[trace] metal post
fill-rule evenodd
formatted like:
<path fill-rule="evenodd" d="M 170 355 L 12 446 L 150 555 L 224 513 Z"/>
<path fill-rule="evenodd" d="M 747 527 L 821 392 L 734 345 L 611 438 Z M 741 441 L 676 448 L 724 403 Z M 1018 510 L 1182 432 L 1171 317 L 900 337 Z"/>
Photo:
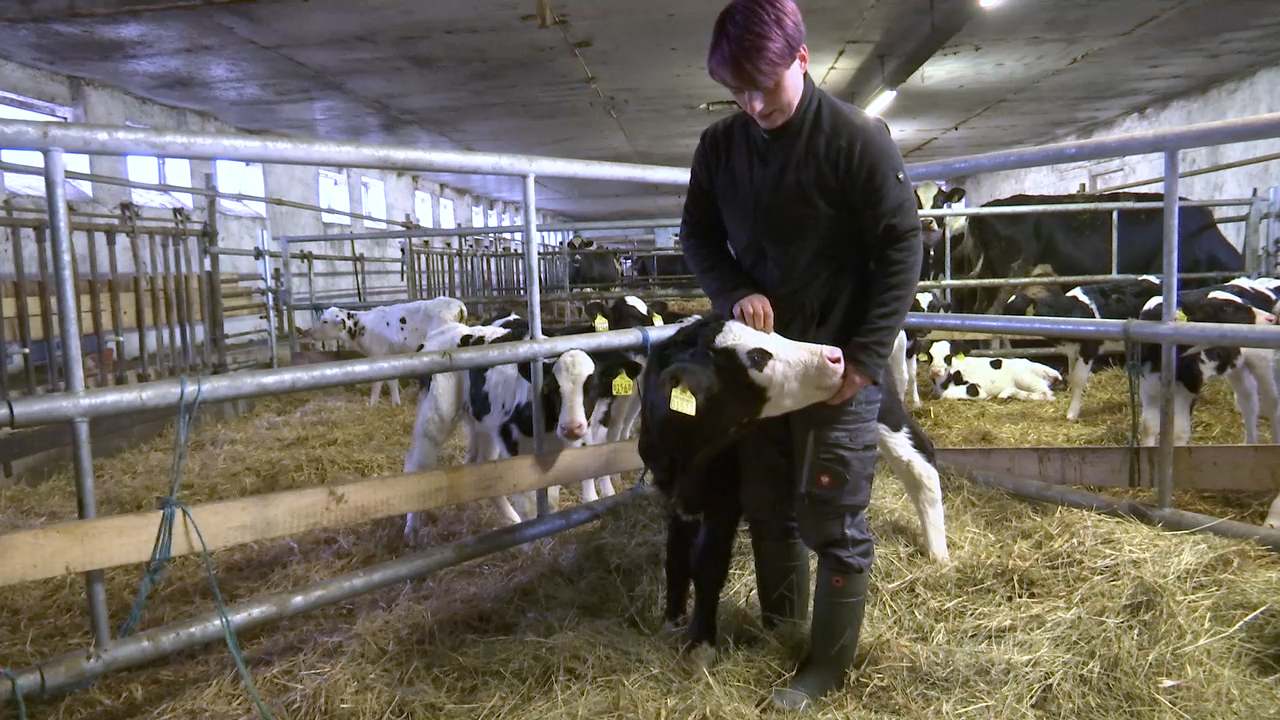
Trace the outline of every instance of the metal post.
<path fill-rule="evenodd" d="M 116 384 L 124 384 L 126 375 L 126 345 L 124 339 L 124 326 L 120 284 L 119 266 L 117 252 L 117 235 L 116 231 L 109 231 L 106 236 L 110 277 L 109 282 L 110 301 L 112 306 L 112 331 L 116 357 Z"/>
<path fill-rule="evenodd" d="M 84 393 L 85 379 L 82 364 L 77 290 L 73 270 L 73 254 L 66 197 L 64 156 L 60 148 L 44 151 L 44 167 L 58 299 L 63 365 L 69 393 Z M 79 519 L 90 519 L 96 516 L 92 453 L 88 418 L 77 418 L 72 421 L 73 456 Z M 111 639 L 103 572 L 98 570 L 85 573 L 90 621 L 96 646 L 100 648 L 109 644 Z"/>
<path fill-rule="evenodd" d="M 202 364 L 204 369 L 213 370 L 213 361 L 209 318 L 210 314 L 211 293 L 204 267 L 204 257 L 206 257 L 203 233 L 192 235 L 188 238 L 184 238 L 184 245 L 189 239 L 192 254 L 189 260 L 189 265 L 195 279 L 199 306 L 199 323 L 203 328 L 203 333 L 200 344 Z M 195 324 L 193 321 L 192 330 L 193 340 L 195 336 Z"/>
<path fill-rule="evenodd" d="M 265 302 L 268 338 L 268 348 L 270 355 L 270 367 L 274 368 L 278 367 L 277 350 L 276 319 L 275 313 L 276 305 L 276 294 L 272 285 L 269 246 L 269 235 L 266 229 L 260 230 L 261 270 L 262 280 L 264 284 L 264 298 Z"/>
<path fill-rule="evenodd" d="M 538 254 L 535 175 L 529 174 L 524 177 L 523 193 L 524 209 L 524 227 L 523 244 L 528 287 L 527 300 L 530 337 L 535 340 L 544 338 L 542 327 L 540 289 L 537 272 Z M 543 362 L 539 360 L 531 364 L 532 396 L 533 451 L 535 455 L 543 452 L 542 433 L 545 428 L 545 409 L 542 396 L 543 382 Z M 536 491 L 537 516 L 547 516 L 550 512 L 548 492 L 546 488 Z"/>
<path fill-rule="evenodd" d="M 1264 201 L 1256 187 L 1252 190 L 1251 203 L 1246 217 L 1242 247 L 1245 264 L 1245 274 L 1255 276 L 1263 272 L 1264 263 L 1260 229 L 1263 214 L 1265 210 Z"/>
<path fill-rule="evenodd" d="M 948 224 L 944 219 L 942 223 L 943 227 L 944 261 L 944 281 L 948 281 L 952 280 L 952 240 L 949 229 Z M 944 288 L 944 298 L 947 303 L 952 303 L 952 291 L 950 287 Z"/>
<path fill-rule="evenodd" d="M 25 269 L 24 249 L 21 241 L 22 229 L 16 226 L 10 228 L 15 275 L 17 299 L 18 340 L 22 346 L 24 354 L 24 371 L 27 393 L 34 393 L 36 386 L 34 364 L 31 355 L 31 321 L 28 300 L 29 295 Z M 12 217 L 12 206 L 10 200 L 5 199 L 6 217 Z"/>
<path fill-rule="evenodd" d="M 228 367 L 224 310 L 222 291 L 220 258 L 216 251 L 218 244 L 217 213 L 218 201 L 213 173 L 204 173 L 205 187 L 213 193 L 207 197 L 204 239 L 205 253 L 209 259 L 209 275 L 208 284 L 210 296 L 209 316 L 206 320 L 206 334 L 214 345 L 216 363 L 212 371 L 216 374 L 226 372 Z"/>
<path fill-rule="evenodd" d="M 38 286 L 42 330 L 47 352 L 47 387 L 50 391 L 57 392 L 59 388 L 60 373 L 57 361 L 58 355 L 55 351 L 55 341 L 53 325 L 53 304 L 51 300 L 53 289 L 51 285 L 48 252 L 48 231 L 46 226 L 40 225 L 35 229 L 38 267 L 40 278 Z"/>
<path fill-rule="evenodd" d="M 129 239 L 134 269 L 132 284 L 134 289 L 135 323 L 138 335 L 140 367 L 139 374 L 140 381 L 146 382 L 152 378 L 147 338 L 146 309 L 146 302 L 144 298 L 144 281 L 147 276 L 141 241 L 142 236 L 133 228 L 129 228 L 126 235 Z M 157 350 L 156 363 L 159 364 L 159 351 Z M 156 376 L 160 374 L 157 368 Z"/>
<path fill-rule="evenodd" d="M 1264 272 L 1268 275 L 1276 273 L 1280 260 L 1277 256 L 1277 245 L 1280 245 L 1280 186 L 1270 187 L 1269 200 L 1270 229 L 1267 233 L 1267 244 L 1268 262 Z"/>
<path fill-rule="evenodd" d="M 1111 259 L 1111 275 L 1119 275 L 1118 249 L 1119 241 L 1119 211 L 1114 209 L 1111 213 L 1111 234 L 1110 239 L 1111 243 L 1110 247 Z"/>
<path fill-rule="evenodd" d="M 91 312 L 91 321 L 97 348 L 98 384 L 107 385 L 106 338 L 104 331 L 104 323 L 101 288 L 98 277 L 98 258 L 96 233 L 92 231 L 86 232 L 88 243 L 87 247 L 89 267 L 87 272 L 90 290 Z"/>
<path fill-rule="evenodd" d="M 278 240 L 281 266 L 281 288 L 279 292 L 279 299 L 288 338 L 291 357 L 299 352 L 299 341 L 296 330 L 296 323 L 294 317 L 292 287 L 290 244 L 287 238 L 281 236 Z"/>
<path fill-rule="evenodd" d="M 1179 151 L 1171 150 L 1164 153 L 1164 216 L 1163 278 L 1162 287 L 1163 292 L 1162 323 L 1174 323 L 1177 310 L 1179 250 L 1178 236 L 1179 232 Z M 1158 475 L 1157 480 L 1157 506 L 1165 509 L 1173 507 L 1174 451 L 1174 412 L 1175 344 L 1167 339 L 1161 343 L 1161 365 L 1160 382 L 1161 392 Z"/>

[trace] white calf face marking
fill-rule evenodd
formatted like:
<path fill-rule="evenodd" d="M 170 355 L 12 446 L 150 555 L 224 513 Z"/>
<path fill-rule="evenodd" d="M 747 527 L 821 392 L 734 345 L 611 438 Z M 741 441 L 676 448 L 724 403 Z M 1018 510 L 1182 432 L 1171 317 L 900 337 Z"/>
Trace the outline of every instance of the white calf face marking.
<path fill-rule="evenodd" d="M 1223 291 L 1212 291 L 1207 295 L 1207 299 L 1231 302 L 1248 307 L 1253 311 L 1255 318 L 1255 324 L 1264 325 L 1272 325 L 1276 323 L 1276 316 L 1268 312 L 1257 308 L 1246 302 L 1242 299 L 1230 293 Z"/>
<path fill-rule="evenodd" d="M 930 292 L 918 292 L 915 296 L 917 302 L 925 312 L 929 312 L 932 305 L 936 302 L 936 297 Z"/>
<path fill-rule="evenodd" d="M 630 295 L 624 297 L 624 302 L 639 312 L 647 318 L 650 314 L 649 308 L 646 303 L 636 296 Z"/>
<path fill-rule="evenodd" d="M 1072 298 L 1084 304 L 1088 307 L 1095 318 L 1100 318 L 1101 315 L 1095 302 L 1084 291 L 1083 287 L 1076 287 L 1066 293 L 1066 297 Z"/>
<path fill-rule="evenodd" d="M 315 339 L 324 341 L 339 340 L 352 321 L 347 312 L 339 308 L 332 307 L 325 310 L 321 315 L 318 322 L 312 329 L 311 336 Z"/>
<path fill-rule="evenodd" d="M 770 417 L 783 414 L 830 398 L 842 385 L 844 368 L 843 353 L 837 348 L 818 344 L 795 341 L 776 334 L 766 334 L 735 321 L 727 322 L 714 342 L 715 347 L 734 350 L 753 381 L 765 390 L 767 399 L 760 417 Z"/>
<path fill-rule="evenodd" d="M 563 439 L 569 442 L 578 442 L 584 439 L 588 430 L 588 420 L 585 405 L 585 383 L 595 371 L 595 363 L 585 352 L 575 349 L 562 354 L 555 363 L 552 370 L 561 391 L 561 409 L 556 433 Z"/>

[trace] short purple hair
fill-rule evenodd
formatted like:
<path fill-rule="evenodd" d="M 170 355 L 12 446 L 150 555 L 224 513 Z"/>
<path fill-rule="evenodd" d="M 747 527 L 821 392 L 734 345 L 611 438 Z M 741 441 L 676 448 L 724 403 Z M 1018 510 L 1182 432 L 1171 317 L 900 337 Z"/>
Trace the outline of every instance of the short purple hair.
<path fill-rule="evenodd" d="M 805 40 L 805 28 L 801 12 L 793 0 L 733 0 L 721 10 L 714 25 L 707 61 L 708 71 L 713 80 L 728 87 L 746 89 L 764 89 L 772 85 L 792 64 Z"/>

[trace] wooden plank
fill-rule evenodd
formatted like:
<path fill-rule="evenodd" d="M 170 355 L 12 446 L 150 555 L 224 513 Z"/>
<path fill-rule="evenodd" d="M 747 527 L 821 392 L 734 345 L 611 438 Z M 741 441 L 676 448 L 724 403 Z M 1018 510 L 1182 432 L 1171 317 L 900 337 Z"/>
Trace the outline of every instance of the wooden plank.
<path fill-rule="evenodd" d="M 451 467 L 422 472 L 381 477 L 196 505 L 190 509 L 211 550 L 468 502 L 582 480 L 591 477 L 641 469 L 636 441 L 622 441 L 537 456 L 521 456 L 508 460 Z M 66 522 L 0 535 L 0 586 L 149 560 L 162 512 L 156 510 Z M 196 553 L 200 545 L 190 524 L 180 514 L 174 525 L 173 555 Z"/>
<path fill-rule="evenodd" d="M 1105 487 L 1129 487 L 1131 449 L 1125 447 L 1103 446 L 1077 447 L 937 448 L 937 463 L 959 474 L 975 472 L 1007 477 L 1031 478 L 1054 484 Z M 1214 491 L 1280 491 L 1280 445 L 1193 445 L 1174 448 L 1175 488 Z M 1154 487 L 1157 447 L 1139 447 L 1138 487 Z"/>

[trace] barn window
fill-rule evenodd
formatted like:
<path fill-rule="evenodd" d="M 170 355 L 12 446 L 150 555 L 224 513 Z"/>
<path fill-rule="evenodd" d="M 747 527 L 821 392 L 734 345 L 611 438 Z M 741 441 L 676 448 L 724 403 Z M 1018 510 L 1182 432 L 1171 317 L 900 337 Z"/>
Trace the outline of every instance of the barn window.
<path fill-rule="evenodd" d="M 483 208 L 476 205 L 472 205 L 471 222 L 472 227 L 481 227 L 485 226 L 485 216 Z"/>
<path fill-rule="evenodd" d="M 249 163 L 233 160 L 217 159 L 215 163 L 216 186 L 219 193 L 265 197 L 265 183 L 262 163 Z M 259 201 L 219 198 L 221 209 L 228 214 L 249 217 L 266 217 L 266 203 Z"/>
<path fill-rule="evenodd" d="M 190 187 L 192 186 L 190 161 L 182 158 L 159 158 L 152 156 L 126 155 L 126 172 L 128 179 L 135 182 Z M 193 195 L 189 193 L 158 191 L 139 188 L 130 188 L 132 202 L 143 206 L 169 208 L 193 208 Z"/>
<path fill-rule="evenodd" d="M 346 170 L 335 171 L 320 169 L 318 179 L 319 201 L 320 206 L 328 210 L 335 210 L 339 212 L 322 212 L 321 216 L 322 222 L 350 225 L 352 221 L 349 215 L 345 214 L 350 212 L 350 196 Z"/>
<path fill-rule="evenodd" d="M 455 205 L 452 199 L 441 196 L 439 202 L 439 211 L 440 221 L 439 226 L 442 228 L 456 228 Z"/>
<path fill-rule="evenodd" d="M 363 213 L 380 220 L 364 220 L 365 228 L 385 229 L 387 225 L 385 221 L 387 217 L 387 207 L 384 181 L 367 177 L 361 177 L 361 196 Z"/>
<path fill-rule="evenodd" d="M 415 190 L 414 202 L 415 218 L 418 225 L 425 227 L 433 227 L 432 197 L 429 193 L 419 190 Z"/>
<path fill-rule="evenodd" d="M 72 117 L 70 108 L 40 101 L 0 91 L 0 119 L 46 122 L 68 122 Z M 4 189 L 11 194 L 20 195 L 45 196 L 44 175 L 8 172 L 2 174 Z M 43 169 L 44 164 L 43 154 L 39 151 L 0 149 L 0 161 Z M 86 201 L 92 199 L 92 184 L 85 180 L 68 180 L 66 190 L 69 201 Z M 70 172 L 90 173 L 89 155 L 74 153 L 64 153 L 65 169 Z"/>

